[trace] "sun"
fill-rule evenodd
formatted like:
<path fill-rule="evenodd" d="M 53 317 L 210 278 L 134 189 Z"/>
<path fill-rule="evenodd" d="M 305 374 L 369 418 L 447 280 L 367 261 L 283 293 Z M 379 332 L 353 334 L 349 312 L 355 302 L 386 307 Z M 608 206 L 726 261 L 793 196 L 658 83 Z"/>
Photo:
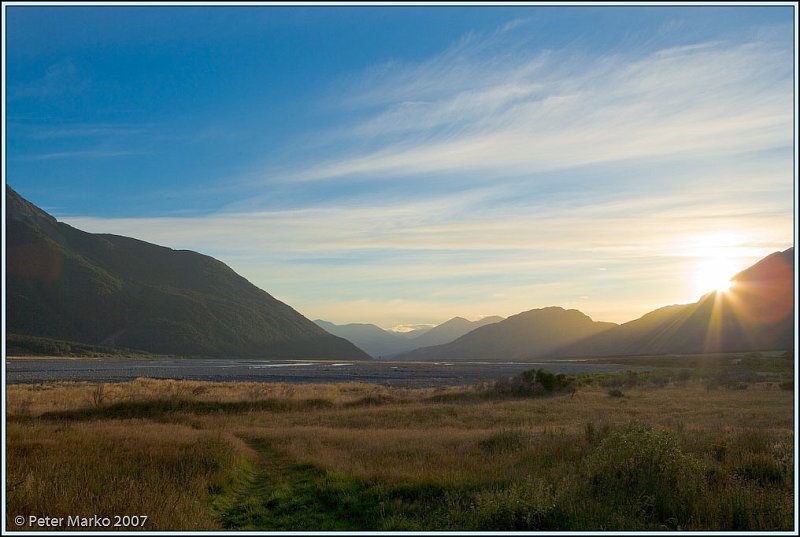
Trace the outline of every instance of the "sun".
<path fill-rule="evenodd" d="M 700 295 L 715 291 L 720 293 L 724 293 L 730 290 L 734 283 L 731 279 L 734 274 L 738 271 L 734 260 L 723 258 L 714 258 L 701 261 L 697 266 L 695 272 L 695 286 L 696 292 Z"/>

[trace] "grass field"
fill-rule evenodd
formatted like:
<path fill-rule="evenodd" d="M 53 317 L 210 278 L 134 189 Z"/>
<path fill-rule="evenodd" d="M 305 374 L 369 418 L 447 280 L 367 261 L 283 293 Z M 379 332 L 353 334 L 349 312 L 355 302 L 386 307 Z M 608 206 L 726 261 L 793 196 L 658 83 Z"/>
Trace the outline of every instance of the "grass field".
<path fill-rule="evenodd" d="M 750 357 L 746 360 L 701 361 L 684 369 L 561 378 L 547 390 L 547 375 L 457 388 L 403 389 L 363 384 L 304 385 L 137 380 L 129 383 L 20 385 L 7 387 L 7 530 L 29 529 L 27 516 L 82 517 L 147 516 L 144 530 L 240 529 L 287 530 L 792 530 L 794 523 L 794 412 L 793 357 Z M 14 524 L 17 515 L 26 516 L 26 525 Z"/>

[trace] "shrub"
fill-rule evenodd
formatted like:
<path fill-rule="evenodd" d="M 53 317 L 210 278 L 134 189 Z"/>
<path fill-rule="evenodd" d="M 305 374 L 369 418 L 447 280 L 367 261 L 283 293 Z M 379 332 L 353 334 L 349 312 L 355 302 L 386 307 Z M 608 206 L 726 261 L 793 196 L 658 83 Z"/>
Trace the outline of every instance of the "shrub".
<path fill-rule="evenodd" d="M 554 391 L 557 382 L 556 377 L 554 374 L 544 369 L 539 369 L 536 373 L 535 378 L 537 383 L 541 384 L 545 391 L 550 392 Z"/>
<path fill-rule="evenodd" d="M 519 380 L 525 385 L 533 386 L 535 384 L 538 373 L 535 369 L 529 369 L 531 370 L 526 370 L 519 374 Z"/>
<path fill-rule="evenodd" d="M 625 395 L 621 390 L 617 389 L 613 389 L 608 391 L 608 395 L 612 397 L 619 398 L 621 398 L 625 396 Z"/>
<path fill-rule="evenodd" d="M 515 377 L 499 380 L 495 382 L 490 393 L 523 396 L 527 396 L 541 394 L 550 394 L 560 392 L 567 392 L 574 393 L 575 389 L 575 378 L 562 374 L 554 374 L 544 369 L 532 370 L 525 370 Z"/>
<path fill-rule="evenodd" d="M 673 432 L 655 430 L 647 426 L 635 424 L 622 431 L 618 431 L 608 436 L 588 458 L 587 467 L 590 487 L 595 496 L 599 496 L 619 510 L 628 511 L 630 515 L 673 527 L 686 524 L 691 517 L 693 503 L 701 494 L 703 487 L 703 472 L 699 462 L 682 452 L 677 438 Z"/>

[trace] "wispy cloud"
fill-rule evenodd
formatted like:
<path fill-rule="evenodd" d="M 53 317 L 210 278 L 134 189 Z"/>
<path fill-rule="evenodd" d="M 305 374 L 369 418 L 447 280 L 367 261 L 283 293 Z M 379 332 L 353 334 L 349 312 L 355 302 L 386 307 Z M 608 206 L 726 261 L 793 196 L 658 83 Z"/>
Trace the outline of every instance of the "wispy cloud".
<path fill-rule="evenodd" d="M 86 90 L 91 84 L 91 80 L 81 72 L 71 59 L 65 59 L 54 64 L 50 65 L 42 76 L 33 82 L 9 87 L 9 98 L 48 98 L 57 95 L 76 93 Z"/>
<path fill-rule="evenodd" d="M 407 322 L 440 322 L 451 316 L 511 315 L 529 308 L 556 305 L 579 308 L 596 319 L 623 322 L 662 305 L 695 299 L 690 276 L 699 255 L 724 255 L 744 267 L 793 241 L 793 96 L 790 51 L 766 40 L 741 42 L 710 41 L 640 53 L 606 55 L 539 49 L 509 38 L 513 24 L 490 35 L 470 34 L 442 53 L 418 64 L 383 63 L 330 92 L 341 97 L 330 109 L 347 117 L 336 127 L 316 134 L 314 149 L 280 171 L 267 165 L 258 169 L 259 180 L 248 183 L 251 196 L 212 215 L 198 217 L 131 219 L 68 218 L 68 223 L 90 231 L 120 233 L 176 248 L 192 249 L 218 257 L 259 286 L 292 304 L 309 317 L 341 322 L 366 321 L 391 326 Z M 278 192 L 296 194 L 290 209 L 269 202 Z M 703 247 L 703 237 L 716 234 L 731 239 L 713 250 Z M 331 200 L 317 192 L 340 190 Z"/>
<path fill-rule="evenodd" d="M 732 43 L 712 42 L 665 49 L 643 56 L 586 57 L 566 50 L 504 55 L 486 54 L 487 44 L 473 38 L 465 41 L 426 63 L 413 66 L 387 66 L 359 80 L 350 102 L 375 112 L 331 135 L 337 139 L 372 148 L 356 154 L 343 151 L 328 160 L 298 169 L 287 178 L 295 180 L 320 180 L 357 175 L 375 178 L 459 172 L 470 173 L 533 173 L 607 162 L 660 158 L 704 158 L 790 145 L 792 138 L 792 85 L 785 67 L 791 61 L 790 52 L 764 43 Z"/>

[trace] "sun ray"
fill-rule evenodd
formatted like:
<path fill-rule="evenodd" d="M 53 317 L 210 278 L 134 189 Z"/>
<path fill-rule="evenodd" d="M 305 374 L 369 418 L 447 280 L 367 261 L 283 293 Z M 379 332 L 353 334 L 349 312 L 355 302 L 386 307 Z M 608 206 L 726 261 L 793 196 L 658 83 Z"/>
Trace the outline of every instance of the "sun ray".
<path fill-rule="evenodd" d="M 699 297 L 709 292 L 726 293 L 736 284 L 730 279 L 734 276 L 738 269 L 734 259 L 721 257 L 717 257 L 703 260 L 696 266 L 694 277 L 695 287 L 695 291 Z"/>

